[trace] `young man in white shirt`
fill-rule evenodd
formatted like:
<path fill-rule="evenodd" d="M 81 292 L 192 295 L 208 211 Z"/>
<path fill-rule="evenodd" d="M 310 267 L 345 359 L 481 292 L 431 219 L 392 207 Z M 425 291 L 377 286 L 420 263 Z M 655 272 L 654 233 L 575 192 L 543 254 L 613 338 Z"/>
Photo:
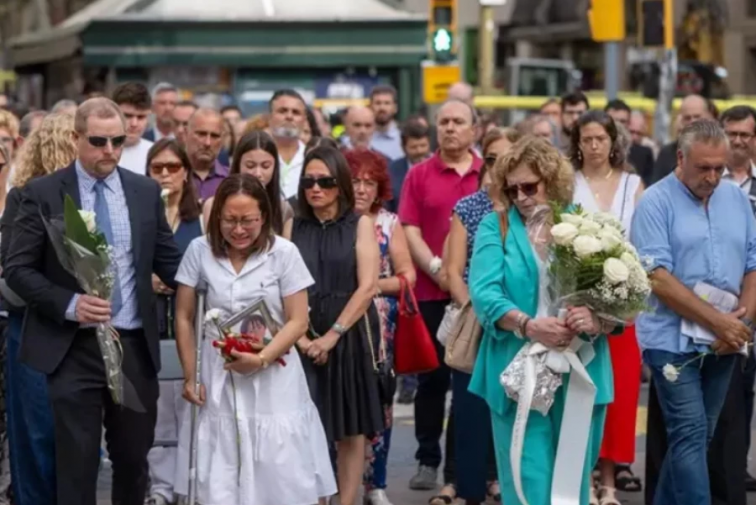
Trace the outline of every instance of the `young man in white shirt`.
<path fill-rule="evenodd" d="M 120 108 L 126 120 L 126 139 L 119 164 L 122 167 L 141 175 L 147 175 L 147 155 L 154 142 L 142 138 L 147 126 L 152 103 L 149 91 L 144 85 L 134 82 L 128 82 L 117 87 L 113 92 L 112 99 Z"/>

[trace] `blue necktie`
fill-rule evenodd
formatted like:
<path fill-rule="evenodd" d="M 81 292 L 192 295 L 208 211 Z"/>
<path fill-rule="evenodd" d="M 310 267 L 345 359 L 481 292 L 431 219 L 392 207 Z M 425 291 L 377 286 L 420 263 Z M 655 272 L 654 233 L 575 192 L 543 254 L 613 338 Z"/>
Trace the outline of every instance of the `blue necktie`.
<path fill-rule="evenodd" d="M 98 180 L 94 185 L 95 197 L 94 210 L 97 229 L 103 233 L 109 245 L 115 248 L 115 244 L 107 200 L 105 195 L 106 183 L 102 180 Z M 113 289 L 111 299 L 112 317 L 116 316 L 122 306 L 122 302 L 119 279 L 117 269 L 115 263 L 115 252 L 112 257 L 114 278 Z"/>

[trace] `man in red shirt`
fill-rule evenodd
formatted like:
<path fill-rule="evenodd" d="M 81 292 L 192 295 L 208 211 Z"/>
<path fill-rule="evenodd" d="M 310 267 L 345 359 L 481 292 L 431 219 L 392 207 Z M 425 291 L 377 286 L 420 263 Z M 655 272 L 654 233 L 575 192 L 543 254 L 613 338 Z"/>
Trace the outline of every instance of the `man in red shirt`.
<path fill-rule="evenodd" d="M 405 231 L 412 257 L 418 272 L 418 278 L 415 291 L 423 319 L 434 340 L 446 307 L 450 300 L 450 295 L 439 287 L 439 277 L 443 244 L 449 231 L 453 208 L 459 200 L 477 191 L 479 172 L 483 161 L 473 152 L 476 119 L 474 110 L 470 105 L 458 100 L 450 100 L 442 105 L 436 117 L 439 151 L 427 160 L 413 167 L 406 176 L 400 201 L 399 215 Z M 443 347 L 436 341 L 436 348 L 441 365 L 437 370 L 420 375 L 415 401 L 416 438 L 419 445 L 416 455 L 419 465 L 418 473 L 410 480 L 410 489 L 427 490 L 435 489 L 438 469 L 442 459 L 440 440 L 443 430 L 446 394 L 450 384 L 450 371 L 443 361 Z M 453 479 L 450 449 L 453 444 L 449 425 L 444 476 L 445 484 L 453 484 Z M 441 493 L 454 497 L 454 489 L 447 486 Z"/>

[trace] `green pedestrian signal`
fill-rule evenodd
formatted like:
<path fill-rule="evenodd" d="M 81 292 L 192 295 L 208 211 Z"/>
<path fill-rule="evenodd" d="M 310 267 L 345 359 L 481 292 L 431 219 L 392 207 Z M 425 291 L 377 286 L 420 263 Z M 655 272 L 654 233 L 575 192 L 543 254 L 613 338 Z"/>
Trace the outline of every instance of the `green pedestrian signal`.
<path fill-rule="evenodd" d="M 446 28 L 439 28 L 434 33 L 432 39 L 432 45 L 435 61 L 448 61 L 452 59 L 453 39 L 451 31 Z"/>

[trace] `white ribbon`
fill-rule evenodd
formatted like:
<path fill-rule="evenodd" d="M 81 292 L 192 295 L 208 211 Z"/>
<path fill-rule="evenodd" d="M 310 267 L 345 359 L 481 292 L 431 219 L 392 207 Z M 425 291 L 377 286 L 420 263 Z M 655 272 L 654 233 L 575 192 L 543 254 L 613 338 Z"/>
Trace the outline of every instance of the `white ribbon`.
<path fill-rule="evenodd" d="M 555 372 L 565 374 L 572 371 L 566 395 L 551 489 L 551 505 L 580 505 L 580 494 L 583 481 L 583 474 L 596 392 L 596 388 L 585 368 L 595 357 L 594 345 L 575 337 L 569 347 L 562 351 L 550 349 L 539 343 L 530 344 L 525 362 L 524 384 L 518 402 L 510 452 L 510 462 L 512 469 L 515 489 L 521 505 L 528 505 L 522 486 L 521 464 L 525 435 L 536 383 L 536 357 L 547 352 L 546 365 Z"/>

